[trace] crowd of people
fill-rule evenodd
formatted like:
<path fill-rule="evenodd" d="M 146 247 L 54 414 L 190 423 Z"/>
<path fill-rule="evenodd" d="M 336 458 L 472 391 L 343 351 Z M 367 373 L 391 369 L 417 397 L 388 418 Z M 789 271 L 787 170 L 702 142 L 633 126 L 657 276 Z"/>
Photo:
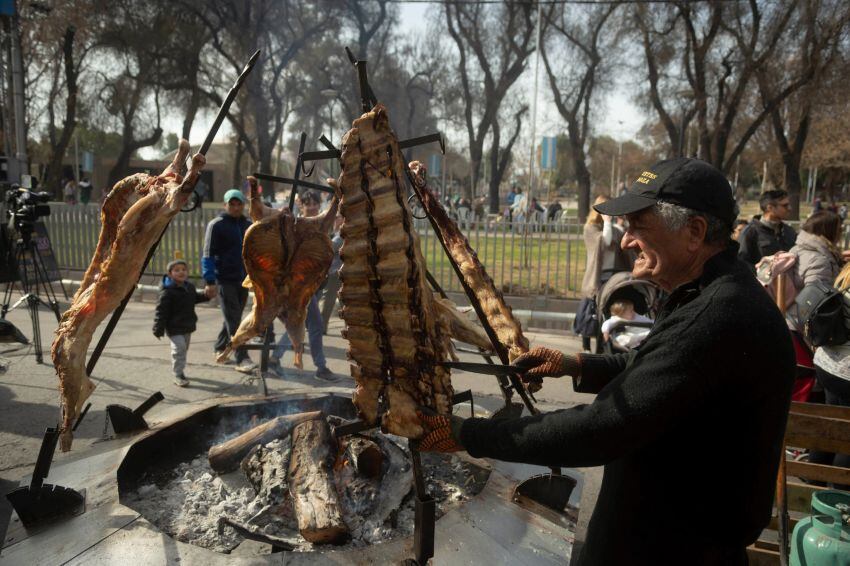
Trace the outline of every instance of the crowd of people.
<path fill-rule="evenodd" d="M 742 221 L 729 182 L 719 170 L 698 159 L 680 158 L 659 162 L 643 171 L 631 188 L 615 198 L 597 197 L 583 231 L 588 260 L 577 323 L 585 337 L 613 341 L 622 349 L 591 352 L 588 339 L 583 352 L 572 353 L 536 346 L 512 361 L 529 384 L 570 375 L 575 392 L 597 394 L 590 404 L 531 416 L 498 419 L 464 418 L 420 407 L 421 451 L 467 451 L 470 455 L 545 466 L 575 467 L 604 466 L 603 481 L 580 555 L 580 564 L 676 564 L 683 555 L 696 564 L 747 564 L 746 549 L 769 522 L 790 402 L 800 391 L 799 329 L 791 316 L 783 316 L 770 284 L 782 270 L 789 275 L 790 297 L 819 282 L 850 294 L 850 252 L 840 250 L 842 220 L 837 211 L 817 210 L 802 224 L 799 234 L 787 224 L 791 200 L 783 190 L 766 191 L 759 200 L 761 215 Z M 225 194 L 225 211 L 207 226 L 203 266 L 205 289 L 199 293 L 186 279 L 186 262 L 178 260 L 168 265 L 153 332 L 171 339 L 176 383 L 185 384 L 185 356 L 195 324 L 194 305 L 218 294 L 224 321 L 215 349 L 222 350 L 239 323 L 248 292 L 240 285 L 246 274 L 241 262 L 242 237 L 250 223 L 243 215 L 245 196 L 235 189 Z M 813 377 L 828 403 L 850 407 L 850 343 L 810 351 Z M 659 293 L 650 308 L 638 308 L 633 294 L 617 296 L 600 319 L 596 301 L 603 289 L 624 273 L 632 280 L 646 283 Z M 320 380 L 327 370 L 322 350 L 323 318 L 319 310 L 319 292 L 311 299 L 307 321 L 311 354 Z M 705 505 L 682 522 L 680 494 L 691 492 L 696 484 L 704 501 L 727 501 L 727 506 Z M 314 216 L 322 204 L 317 194 L 301 195 L 298 214 Z M 811 461 L 850 467 L 849 455 L 812 452 Z M 281 359 L 289 344 L 284 334 L 272 354 L 273 371 L 282 376 Z M 252 371 L 255 366 L 245 351 L 237 351 L 238 370 Z M 723 446 L 723 456 L 707 464 L 705 446 Z M 817 387 L 804 391 L 811 402 Z M 336 293 L 333 275 L 327 290 Z M 615 337 L 614 328 L 628 328 Z"/>
<path fill-rule="evenodd" d="M 252 222 L 245 216 L 246 197 L 242 190 L 235 188 L 226 191 L 223 200 L 224 210 L 206 226 L 201 264 L 204 290 L 198 292 L 188 279 L 188 263 L 180 258 L 169 263 L 161 284 L 154 318 L 153 333 L 158 339 L 166 334 L 171 344 L 174 384 L 183 387 L 189 386 L 190 381 L 185 372 L 187 353 L 192 333 L 196 330 L 195 304 L 218 297 L 223 320 L 221 328 L 213 346 L 213 355 L 217 358 L 228 347 L 242 320 L 249 293 L 243 283 L 247 275 L 242 258 L 243 239 Z M 323 284 L 308 304 L 306 324 L 309 340 L 309 351 L 316 367 L 315 378 L 324 381 L 335 381 L 336 377 L 327 365 L 323 349 L 323 336 L 327 329 L 318 305 L 324 293 L 326 306 L 333 308 L 339 286 L 338 275 L 332 270 L 328 294 Z M 295 214 L 307 217 L 315 216 L 327 205 L 316 191 L 307 191 L 296 198 Z M 282 378 L 286 376 L 281 361 L 292 344 L 284 331 L 277 341 L 269 359 L 269 373 Z M 226 362 L 234 364 L 237 371 L 248 374 L 257 370 L 257 365 L 251 358 L 245 346 L 235 349 L 235 360 Z M 338 233 L 341 223 L 335 222 L 334 246 L 336 271 L 340 264 L 338 256 L 342 241 Z"/>

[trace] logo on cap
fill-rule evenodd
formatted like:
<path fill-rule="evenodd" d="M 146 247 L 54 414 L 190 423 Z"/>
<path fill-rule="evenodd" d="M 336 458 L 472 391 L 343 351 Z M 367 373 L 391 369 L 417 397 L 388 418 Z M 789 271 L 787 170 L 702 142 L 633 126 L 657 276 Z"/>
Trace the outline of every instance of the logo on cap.
<path fill-rule="evenodd" d="M 650 181 L 656 179 L 657 175 L 649 171 L 643 171 L 639 177 L 637 178 L 636 182 L 644 184 L 649 184 Z"/>

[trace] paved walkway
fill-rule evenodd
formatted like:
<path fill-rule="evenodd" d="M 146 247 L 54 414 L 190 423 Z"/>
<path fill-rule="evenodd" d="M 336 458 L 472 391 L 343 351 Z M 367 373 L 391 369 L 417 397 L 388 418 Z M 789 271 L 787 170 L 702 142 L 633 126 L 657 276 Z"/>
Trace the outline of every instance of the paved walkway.
<path fill-rule="evenodd" d="M 82 452 L 103 435 L 106 405 L 115 403 L 134 408 L 157 390 L 166 395 L 162 405 L 172 405 L 218 396 L 255 394 L 256 386 L 245 383 L 245 377 L 231 367 L 214 363 L 212 347 L 222 321 L 219 309 L 206 305 L 198 305 L 198 331 L 193 335 L 186 372 L 191 387 L 181 388 L 172 383 L 168 338 L 158 341 L 152 334 L 153 302 L 130 302 L 94 371 L 93 379 L 98 387 L 90 399 L 92 407 L 75 435 L 74 449 L 68 454 L 56 453 L 57 462 Z M 60 418 L 57 382 L 49 354 L 56 323 L 55 317 L 45 309 L 40 316 L 45 351 L 43 364 L 37 364 L 31 347 L 17 349 L 16 345 L 0 344 L 0 362 L 9 367 L 0 375 L 0 496 L 16 487 L 20 478 L 32 471 L 45 427 L 56 425 Z M 476 404 L 491 410 L 498 408 L 502 401 L 495 377 L 458 372 L 451 377 L 456 391 L 472 389 Z M 346 359 L 347 342 L 340 337 L 342 322 L 336 317 L 331 323 L 324 347 L 330 369 L 342 377 L 334 386 L 355 386 L 350 376 Z M 562 408 L 592 401 L 593 396 L 573 393 L 570 379 L 558 380 L 552 379 L 536 396 L 542 410 Z M 292 355 L 289 351 L 283 361 L 288 378 L 267 380 L 271 393 L 282 393 L 294 386 L 325 385 L 313 378 L 314 367 L 309 354 L 305 355 L 305 370 L 298 370 L 291 367 Z M 602 469 L 587 469 L 582 500 L 578 535 L 581 539 L 598 490 Z M 547 345 L 567 351 L 578 351 L 581 343 L 573 337 L 550 333 L 526 332 L 532 345 Z M 10 313 L 8 318 L 31 339 L 32 331 L 27 311 L 19 309 Z M 0 498 L 0 536 L 5 532 L 9 510 L 4 496 Z M 483 361 L 477 356 L 461 355 L 466 361 Z M 252 358 L 259 362 L 259 352 L 252 352 Z M 155 417 L 157 406 L 149 413 Z"/>

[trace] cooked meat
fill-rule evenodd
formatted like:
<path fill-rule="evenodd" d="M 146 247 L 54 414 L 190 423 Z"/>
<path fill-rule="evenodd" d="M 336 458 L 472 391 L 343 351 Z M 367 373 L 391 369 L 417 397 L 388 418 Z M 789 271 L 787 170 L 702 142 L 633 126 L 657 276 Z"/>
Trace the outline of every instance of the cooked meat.
<path fill-rule="evenodd" d="M 330 209 L 322 216 L 294 218 L 288 209 L 277 210 L 264 205 L 259 198 L 256 179 L 248 177 L 251 190 L 251 215 L 255 222 L 246 232 L 243 244 L 243 259 L 248 276 L 244 285 L 253 289 L 255 297 L 251 313 L 242 321 L 228 348 L 217 357 L 218 362 L 226 361 L 232 351 L 264 331 L 276 316 L 282 320 L 292 342 L 295 355 L 294 366 L 303 368 L 306 310 L 310 299 L 324 281 L 334 255 L 329 236 L 337 210 L 337 198 L 333 200 Z"/>
<path fill-rule="evenodd" d="M 489 324 L 495 332 L 501 344 L 506 350 L 511 361 L 519 355 L 528 351 L 528 341 L 523 335 L 520 323 L 515 319 L 510 308 L 481 263 L 468 241 L 456 224 L 446 213 L 437 199 L 427 187 L 427 176 L 425 168 L 419 161 L 413 161 L 409 166 L 417 192 L 422 199 L 424 208 L 435 220 L 449 253 L 459 267 L 465 282 L 472 290 Z"/>
<path fill-rule="evenodd" d="M 448 370 L 433 364 L 451 358 L 451 342 L 438 323 L 434 298 L 426 285 L 424 262 L 406 199 L 403 157 L 389 123 L 386 109 L 379 104 L 356 120 L 342 140 L 340 187 L 342 195 L 340 210 L 344 219 L 341 234 L 343 238 L 340 299 L 343 307 L 339 313 L 346 326 L 343 334 L 348 340 L 352 374 L 357 384 L 353 399 L 361 418 L 371 424 L 379 421 L 384 431 L 412 438 L 420 437 L 423 432 L 416 415 L 416 405 L 428 406 L 442 414 L 450 413 L 453 393 Z"/>
<path fill-rule="evenodd" d="M 182 140 L 172 163 L 159 175 L 136 174 L 119 181 L 107 197 L 101 212 L 102 228 L 95 254 L 69 309 L 64 314 L 60 322 L 52 348 L 52 357 L 59 379 L 63 423 L 60 443 L 62 451 L 70 450 L 73 437 L 71 428 L 82 406 L 95 387 L 85 370 L 87 348 L 99 323 L 115 309 L 136 284 L 147 255 L 172 217 L 184 206 L 191 195 L 205 160 L 203 155 L 197 154 L 193 157 L 191 167 L 184 178 L 185 163 L 189 150 L 189 142 Z"/>
<path fill-rule="evenodd" d="M 434 304 L 436 308 L 436 314 L 440 325 L 444 332 L 454 339 L 464 343 L 476 346 L 486 352 L 492 352 L 492 346 L 490 341 L 485 332 L 478 326 L 459 311 L 454 303 L 449 300 L 438 297 L 434 297 Z"/>
<path fill-rule="evenodd" d="M 257 179 L 252 176 L 248 176 L 247 179 L 249 183 L 250 191 L 249 213 L 251 220 L 255 222 L 269 216 L 279 214 L 281 211 L 266 205 L 262 200 Z"/>

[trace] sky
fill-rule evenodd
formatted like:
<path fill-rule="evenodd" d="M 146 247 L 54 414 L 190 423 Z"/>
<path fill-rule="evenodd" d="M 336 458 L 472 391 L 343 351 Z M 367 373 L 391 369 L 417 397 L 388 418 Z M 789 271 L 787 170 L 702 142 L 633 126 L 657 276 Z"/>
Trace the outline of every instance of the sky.
<path fill-rule="evenodd" d="M 629 98 L 626 85 L 620 84 L 604 98 L 604 108 L 596 114 L 602 119 L 594 125 L 594 134 L 605 134 L 622 141 L 634 138 L 644 121 L 644 116 Z M 538 78 L 538 104 L 536 126 L 536 137 L 555 136 L 566 132 L 566 125 L 554 106 L 543 66 L 541 61 Z M 414 36 L 428 32 L 423 22 L 428 21 L 429 12 L 437 9 L 436 5 L 421 2 L 411 3 L 402 2 L 400 8 L 399 33 Z M 193 126 L 190 142 L 194 145 L 201 144 L 215 115 L 210 109 L 198 116 Z M 534 55 L 529 62 L 528 68 L 518 82 L 518 87 L 523 89 L 526 99 L 530 101 L 533 96 Z M 164 132 L 179 132 L 182 127 L 182 116 L 169 116 L 165 117 L 163 125 Z M 522 153 L 529 154 L 531 129 L 530 125 L 524 130 L 518 144 L 518 150 Z M 232 131 L 225 120 L 218 135 L 219 140 L 231 134 Z M 144 158 L 158 157 L 159 152 L 150 148 L 145 148 L 140 152 Z M 455 133 L 449 138 L 449 143 L 465 146 L 465 139 L 456 138 L 460 133 Z"/>

